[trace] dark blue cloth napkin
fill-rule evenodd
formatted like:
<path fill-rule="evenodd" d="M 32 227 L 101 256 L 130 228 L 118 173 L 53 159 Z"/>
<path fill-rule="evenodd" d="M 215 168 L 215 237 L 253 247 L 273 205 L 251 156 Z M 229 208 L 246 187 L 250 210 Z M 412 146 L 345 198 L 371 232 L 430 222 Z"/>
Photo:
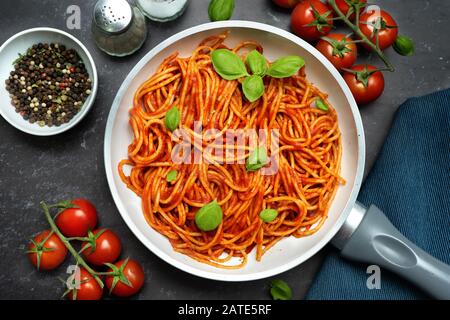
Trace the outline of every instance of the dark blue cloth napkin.
<path fill-rule="evenodd" d="M 408 100 L 398 108 L 392 128 L 373 168 L 362 188 L 358 200 L 367 206 L 374 204 L 380 208 L 390 220 L 407 238 L 432 255 L 448 264 L 450 263 L 450 89 Z M 369 276 L 366 272 L 367 265 L 344 260 L 335 248 L 327 248 L 329 254 L 325 259 L 324 263 L 307 295 L 306 299 L 424 299 L 428 298 L 425 294 L 402 279 L 386 270 L 381 269 L 381 289 L 367 289 L 366 282 Z"/>

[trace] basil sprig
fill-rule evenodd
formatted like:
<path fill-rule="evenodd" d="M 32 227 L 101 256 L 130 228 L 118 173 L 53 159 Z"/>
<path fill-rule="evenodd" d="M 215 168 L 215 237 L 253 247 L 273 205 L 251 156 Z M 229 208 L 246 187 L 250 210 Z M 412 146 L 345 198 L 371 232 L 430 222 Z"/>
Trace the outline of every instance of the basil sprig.
<path fill-rule="evenodd" d="M 270 76 L 276 78 L 284 78 L 293 76 L 305 64 L 304 59 L 298 56 L 287 56 L 278 59 L 272 63 L 267 73 Z"/>
<path fill-rule="evenodd" d="M 245 64 L 237 54 L 227 49 L 218 49 L 211 52 L 211 58 L 214 69 L 220 76 L 226 80 L 234 80 L 245 77 L 242 86 L 243 92 L 246 98 L 251 102 L 258 100 L 264 93 L 264 84 L 263 77 L 267 75 L 276 78 L 283 78 L 290 77 L 297 73 L 305 64 L 304 59 L 298 56 L 288 56 L 280 58 L 273 62 L 269 68 L 266 58 L 256 50 L 251 51 L 247 56 Z M 248 74 L 246 63 L 252 74 Z"/>
<path fill-rule="evenodd" d="M 242 85 L 243 90 L 244 94 L 249 101 L 252 102 L 256 101 L 258 99 L 263 95 L 264 91 L 264 86 L 263 79 L 261 76 L 257 75 L 254 75 L 246 77 Z"/>
<path fill-rule="evenodd" d="M 249 75 L 247 71 L 246 67 L 243 61 L 236 54 L 229 50 L 225 49 L 216 49 L 211 54 L 212 63 L 216 72 L 223 78 L 227 80 L 234 80 Z"/>
<path fill-rule="evenodd" d="M 264 56 L 256 50 L 253 50 L 248 54 L 246 58 L 246 62 L 250 69 L 253 75 L 257 75 L 262 77 L 266 75 L 268 68 L 267 62 Z"/>
<path fill-rule="evenodd" d="M 203 231 L 211 231 L 215 229 L 219 226 L 222 221 L 223 215 L 222 210 L 216 200 L 215 200 L 205 205 L 200 209 L 197 212 L 195 216 L 195 222 L 198 228 Z"/>
<path fill-rule="evenodd" d="M 316 107 L 321 110 L 324 111 L 328 111 L 329 109 L 328 105 L 320 98 L 318 98 L 315 102 Z"/>
<path fill-rule="evenodd" d="M 407 37 L 408 36 L 398 35 L 393 45 L 394 50 L 399 54 L 403 56 L 410 56 L 414 54 L 415 48 L 414 42 L 413 42 L 411 38 Z"/>
<path fill-rule="evenodd" d="M 275 220 L 278 215 L 278 212 L 274 209 L 265 209 L 261 211 L 259 215 L 262 221 L 263 220 L 265 222 L 270 222 L 274 220 Z"/>
<path fill-rule="evenodd" d="M 180 113 L 178 109 L 174 106 L 166 113 L 164 121 L 166 128 L 170 130 L 170 131 L 174 131 L 178 126 L 180 121 Z"/>
<path fill-rule="evenodd" d="M 246 164 L 246 170 L 250 172 L 252 171 L 256 171 L 260 169 L 268 163 L 268 159 L 266 151 L 264 147 L 258 147 L 253 150 L 253 151 L 249 156 L 247 159 Z"/>
<path fill-rule="evenodd" d="M 178 173 L 176 170 L 172 170 L 170 171 L 169 171 L 166 177 L 166 181 L 168 182 L 172 182 L 176 180 Z"/>
<path fill-rule="evenodd" d="M 292 291 L 288 284 L 285 281 L 276 279 L 271 282 L 271 287 L 270 292 L 274 300 L 291 300 L 292 298 Z"/>
<path fill-rule="evenodd" d="M 212 0 L 209 5 L 208 10 L 208 14 L 211 21 L 215 21 L 228 20 L 230 19 L 233 13 L 235 5 L 235 1 L 233 0 Z"/>

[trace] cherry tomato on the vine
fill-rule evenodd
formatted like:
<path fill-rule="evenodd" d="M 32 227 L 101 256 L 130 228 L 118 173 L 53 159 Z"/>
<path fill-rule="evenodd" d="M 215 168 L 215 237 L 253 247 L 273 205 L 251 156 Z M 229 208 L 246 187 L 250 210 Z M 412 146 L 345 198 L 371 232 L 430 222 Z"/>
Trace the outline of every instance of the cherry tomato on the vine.
<path fill-rule="evenodd" d="M 34 237 L 28 247 L 27 253 L 30 260 L 32 264 L 38 268 L 38 270 L 50 270 L 54 269 L 60 265 L 64 260 L 66 256 L 67 252 L 67 248 L 58 236 L 49 230 L 45 230 Z"/>
<path fill-rule="evenodd" d="M 281 7 L 289 9 L 293 8 L 298 4 L 300 0 L 272 0 L 275 4 Z"/>
<path fill-rule="evenodd" d="M 106 278 L 105 283 L 108 289 L 110 289 L 110 293 L 120 297 L 127 297 L 131 296 L 135 294 L 140 290 L 144 283 L 144 272 L 142 266 L 138 262 L 134 260 L 127 260 L 121 260 L 115 263 L 108 271 L 116 273 L 113 275 L 108 275 Z"/>
<path fill-rule="evenodd" d="M 369 65 L 356 65 L 352 67 L 351 66 L 350 71 L 344 71 L 343 77 L 350 89 L 355 99 L 358 104 L 366 104 L 375 100 L 381 95 L 384 89 L 384 77 L 381 71 L 378 71 L 376 67 Z"/>
<path fill-rule="evenodd" d="M 78 288 L 75 288 L 69 291 L 67 294 L 68 299 L 73 300 L 101 300 L 103 292 L 103 288 L 101 288 L 99 284 L 89 272 L 85 268 L 80 268 L 80 283 Z"/>
<path fill-rule="evenodd" d="M 73 207 L 64 209 L 63 211 L 59 213 L 55 219 L 55 222 L 62 234 L 68 237 L 82 237 L 87 235 L 88 230 L 94 229 L 97 223 L 97 214 L 96 209 L 92 203 L 87 200 L 83 199 L 75 199 L 69 202 Z"/>
<path fill-rule="evenodd" d="M 398 33 L 398 28 L 397 24 L 390 14 L 383 10 L 377 11 L 373 10 L 369 10 L 361 14 L 360 18 L 359 27 L 361 31 L 371 42 L 375 44 L 378 42 L 380 49 L 383 50 L 391 46 L 395 41 L 397 37 Z M 368 45 L 363 44 L 364 47 L 368 48 Z"/>
<path fill-rule="evenodd" d="M 291 16 L 291 26 L 294 32 L 300 37 L 308 41 L 314 41 L 329 33 L 333 25 L 333 14 L 330 8 L 319 0 L 306 0 L 299 3 L 294 9 Z"/>
<path fill-rule="evenodd" d="M 81 246 L 83 250 L 82 254 L 86 261 L 91 264 L 98 266 L 102 266 L 106 263 L 113 263 L 120 255 L 122 247 L 121 242 L 119 238 L 114 232 L 109 229 L 98 229 L 88 233 L 89 241 L 84 241 Z"/>
<path fill-rule="evenodd" d="M 355 17 L 355 7 L 358 6 L 360 7 L 360 12 L 362 12 L 362 10 L 366 4 L 368 0 L 335 0 L 336 4 L 338 8 L 346 17 L 349 12 L 350 8 L 354 8 L 350 10 L 353 12 L 351 13 L 350 14 L 348 18 L 352 21 Z"/>
<path fill-rule="evenodd" d="M 355 62 L 357 58 L 357 47 L 355 43 L 353 43 L 351 39 L 342 34 L 337 33 L 333 33 L 328 35 L 324 37 L 317 43 L 316 47 L 339 71 L 343 68 L 348 68 L 352 66 Z"/>

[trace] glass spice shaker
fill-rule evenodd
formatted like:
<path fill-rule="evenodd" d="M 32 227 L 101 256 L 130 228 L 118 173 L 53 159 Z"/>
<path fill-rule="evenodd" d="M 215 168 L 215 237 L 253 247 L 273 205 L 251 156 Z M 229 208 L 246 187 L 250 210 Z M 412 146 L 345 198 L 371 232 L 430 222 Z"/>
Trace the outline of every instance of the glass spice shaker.
<path fill-rule="evenodd" d="M 121 57 L 132 54 L 140 48 L 146 39 L 147 33 L 145 18 L 140 10 L 136 7 L 132 6 L 125 0 L 100 0 L 95 4 L 91 31 L 98 47 L 109 55 Z"/>
<path fill-rule="evenodd" d="M 137 0 L 137 4 L 146 17 L 152 20 L 161 22 L 165 22 L 173 20 L 177 18 L 183 14 L 188 4 L 189 0 Z"/>

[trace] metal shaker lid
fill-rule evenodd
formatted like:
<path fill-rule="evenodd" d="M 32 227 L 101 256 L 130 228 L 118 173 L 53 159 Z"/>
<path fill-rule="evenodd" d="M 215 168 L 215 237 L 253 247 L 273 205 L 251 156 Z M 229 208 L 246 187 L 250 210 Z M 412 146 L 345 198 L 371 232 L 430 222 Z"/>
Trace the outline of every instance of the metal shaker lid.
<path fill-rule="evenodd" d="M 120 33 L 126 30 L 131 23 L 133 18 L 133 14 L 132 9 L 129 3 L 125 0 L 98 0 L 94 8 L 94 22 L 98 28 L 108 33 Z"/>

